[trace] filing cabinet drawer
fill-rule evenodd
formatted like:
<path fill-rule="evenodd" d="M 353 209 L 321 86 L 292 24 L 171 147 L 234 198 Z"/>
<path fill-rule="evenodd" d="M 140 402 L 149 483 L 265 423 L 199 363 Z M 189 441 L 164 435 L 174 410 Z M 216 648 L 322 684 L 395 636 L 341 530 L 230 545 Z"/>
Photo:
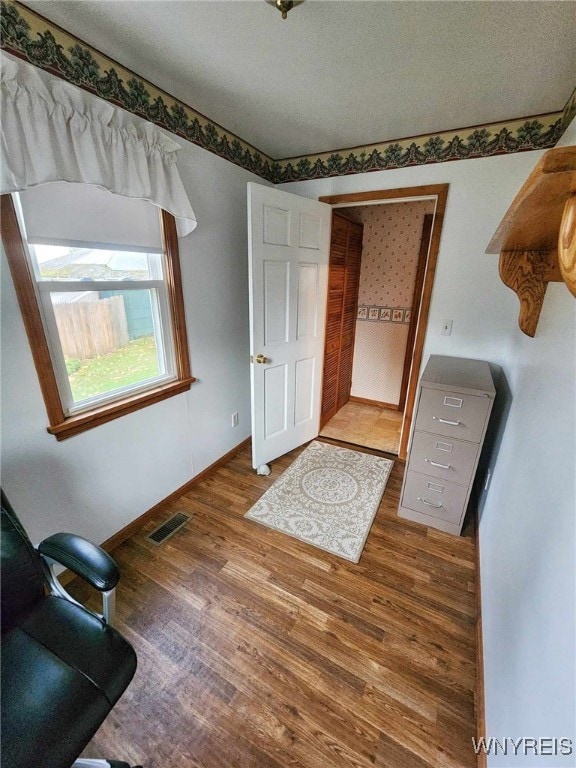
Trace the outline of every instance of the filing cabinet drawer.
<path fill-rule="evenodd" d="M 468 486 L 473 474 L 480 445 L 419 431 L 414 434 L 407 471 L 414 471 L 464 485 Z"/>
<path fill-rule="evenodd" d="M 415 430 L 430 432 L 476 443 L 481 441 L 492 402 L 491 398 L 487 397 L 432 389 L 422 388 L 415 426 Z"/>
<path fill-rule="evenodd" d="M 401 506 L 429 516 L 455 523 L 460 522 L 464 512 L 464 507 L 468 494 L 468 487 L 459 485 L 408 470 Z"/>

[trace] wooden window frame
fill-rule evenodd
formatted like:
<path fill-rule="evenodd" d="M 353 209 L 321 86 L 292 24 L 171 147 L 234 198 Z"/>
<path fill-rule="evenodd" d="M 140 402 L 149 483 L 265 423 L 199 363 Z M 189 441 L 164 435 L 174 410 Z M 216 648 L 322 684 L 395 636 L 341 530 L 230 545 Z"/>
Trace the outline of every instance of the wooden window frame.
<path fill-rule="evenodd" d="M 62 403 L 44 326 L 36 295 L 35 282 L 26 252 L 26 246 L 20 230 L 13 199 L 8 193 L 0 197 L 1 234 L 20 309 L 25 327 L 45 404 L 49 423 L 47 431 L 60 441 L 188 390 L 195 379 L 191 374 L 186 327 L 176 224 L 173 216 L 164 210 L 160 213 L 163 248 L 165 255 L 165 278 L 172 321 L 172 337 L 176 379 L 95 407 L 77 414 L 66 415 Z"/>

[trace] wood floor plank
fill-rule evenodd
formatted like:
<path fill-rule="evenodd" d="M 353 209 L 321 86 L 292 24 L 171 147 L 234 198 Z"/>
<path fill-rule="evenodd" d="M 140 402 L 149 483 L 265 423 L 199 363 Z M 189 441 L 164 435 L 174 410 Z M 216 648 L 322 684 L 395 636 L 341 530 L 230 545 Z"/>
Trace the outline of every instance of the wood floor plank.
<path fill-rule="evenodd" d="M 396 517 L 404 465 L 395 464 L 360 562 L 356 565 L 244 518 L 245 513 L 300 452 L 300 448 L 274 462 L 271 477 L 258 476 L 252 471 L 249 450 L 244 450 L 171 504 L 113 552 L 122 572 L 117 599 L 117 626 L 136 647 L 139 663 L 135 679 L 84 753 L 86 757 L 111 756 L 154 768 L 473 768 L 475 761 L 471 739 L 474 734 L 475 624 L 474 543 L 470 537 L 453 537 Z M 176 510 L 189 513 L 192 520 L 162 546 L 154 546 L 144 537 Z M 97 608 L 93 592 L 77 580 L 68 587 L 76 596 Z"/>

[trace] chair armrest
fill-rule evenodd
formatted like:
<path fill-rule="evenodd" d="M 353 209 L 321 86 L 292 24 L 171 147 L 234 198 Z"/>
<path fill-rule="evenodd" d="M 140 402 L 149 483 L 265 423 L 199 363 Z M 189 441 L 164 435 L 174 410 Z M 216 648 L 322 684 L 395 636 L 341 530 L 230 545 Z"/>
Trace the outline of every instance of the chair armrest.
<path fill-rule="evenodd" d="M 114 588 L 119 581 L 120 575 L 118 567 L 114 560 L 101 548 L 80 536 L 68 533 L 57 533 L 43 540 L 38 546 L 38 550 L 41 555 L 49 558 L 64 566 L 87 581 L 92 586 L 102 592 L 106 592 Z"/>

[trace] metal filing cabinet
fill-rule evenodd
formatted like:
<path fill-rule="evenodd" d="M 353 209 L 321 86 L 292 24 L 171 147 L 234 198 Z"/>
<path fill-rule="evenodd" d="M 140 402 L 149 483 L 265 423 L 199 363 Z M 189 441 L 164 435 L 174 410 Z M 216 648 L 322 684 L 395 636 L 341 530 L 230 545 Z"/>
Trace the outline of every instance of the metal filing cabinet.
<path fill-rule="evenodd" d="M 402 488 L 399 516 L 451 533 L 460 535 L 495 395 L 495 389 L 488 362 L 432 354 L 421 377 L 414 419 L 412 441 Z"/>

